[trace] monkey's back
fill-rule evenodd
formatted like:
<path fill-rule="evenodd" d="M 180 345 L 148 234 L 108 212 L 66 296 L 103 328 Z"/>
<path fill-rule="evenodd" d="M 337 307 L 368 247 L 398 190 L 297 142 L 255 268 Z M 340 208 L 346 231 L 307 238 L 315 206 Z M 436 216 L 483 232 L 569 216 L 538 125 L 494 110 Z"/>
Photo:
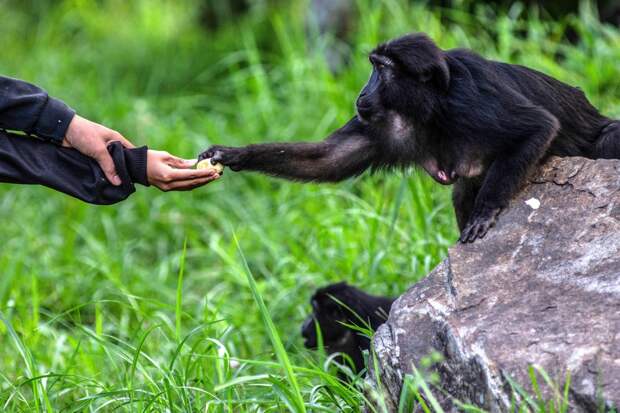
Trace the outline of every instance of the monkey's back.
<path fill-rule="evenodd" d="M 562 156 L 590 156 L 593 144 L 598 138 L 602 129 L 611 122 L 609 118 L 602 116 L 596 108 L 590 103 L 581 89 L 569 85 L 543 73 L 524 66 L 488 60 L 470 51 L 464 50 L 454 50 L 447 52 L 451 57 L 458 60 L 471 72 L 473 77 L 479 81 L 489 82 L 499 89 L 507 88 L 523 96 L 532 103 L 545 109 L 556 117 L 560 123 L 560 128 L 557 139 L 551 144 L 550 154 Z"/>

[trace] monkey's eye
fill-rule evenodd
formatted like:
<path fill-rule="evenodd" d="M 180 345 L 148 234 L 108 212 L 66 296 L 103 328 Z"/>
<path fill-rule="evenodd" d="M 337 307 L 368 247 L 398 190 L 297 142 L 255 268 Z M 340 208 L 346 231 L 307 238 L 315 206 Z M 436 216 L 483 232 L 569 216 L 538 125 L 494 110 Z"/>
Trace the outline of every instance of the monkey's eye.
<path fill-rule="evenodd" d="M 391 60 L 388 58 L 384 56 L 379 55 L 372 53 L 369 57 L 369 59 L 374 68 L 378 70 L 382 70 L 386 68 L 387 66 L 391 64 Z"/>

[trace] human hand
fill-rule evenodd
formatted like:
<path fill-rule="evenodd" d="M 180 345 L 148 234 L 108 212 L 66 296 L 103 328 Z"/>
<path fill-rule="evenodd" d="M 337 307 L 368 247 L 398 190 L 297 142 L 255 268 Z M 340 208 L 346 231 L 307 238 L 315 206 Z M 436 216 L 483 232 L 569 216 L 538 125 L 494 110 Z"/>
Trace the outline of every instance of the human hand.
<path fill-rule="evenodd" d="M 165 192 L 170 191 L 180 191 L 191 190 L 204 185 L 220 177 L 219 173 L 212 169 L 193 169 L 197 160 L 185 160 L 172 155 L 167 152 L 162 151 L 148 150 L 147 155 L 147 177 L 149 184 L 153 185 Z"/>
<path fill-rule="evenodd" d="M 135 146 L 119 133 L 106 127 L 88 120 L 77 115 L 75 115 L 70 123 L 63 141 L 62 146 L 74 148 L 83 154 L 96 160 L 102 169 L 109 182 L 116 186 L 121 185 L 121 180 L 116 171 L 113 160 L 108 151 L 107 146 L 110 142 L 119 141 L 124 147 L 131 148 Z"/>

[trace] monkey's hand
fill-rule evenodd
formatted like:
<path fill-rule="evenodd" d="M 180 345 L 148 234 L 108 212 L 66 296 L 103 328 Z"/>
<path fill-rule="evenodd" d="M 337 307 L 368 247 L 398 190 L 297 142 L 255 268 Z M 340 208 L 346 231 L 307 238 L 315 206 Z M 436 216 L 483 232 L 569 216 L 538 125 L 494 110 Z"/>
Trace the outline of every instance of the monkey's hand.
<path fill-rule="evenodd" d="M 462 243 L 474 242 L 477 238 L 483 238 L 491 227 L 495 224 L 497 216 L 501 212 L 501 208 L 496 208 L 485 207 L 481 208 L 476 208 L 471 215 L 467 224 L 461 234 L 460 241 Z"/>
<path fill-rule="evenodd" d="M 216 145 L 211 147 L 199 155 L 198 161 L 209 158 L 213 164 L 219 163 L 230 168 L 232 171 L 239 171 L 243 169 L 249 157 L 249 152 L 247 148 L 241 147 L 229 147 Z"/>

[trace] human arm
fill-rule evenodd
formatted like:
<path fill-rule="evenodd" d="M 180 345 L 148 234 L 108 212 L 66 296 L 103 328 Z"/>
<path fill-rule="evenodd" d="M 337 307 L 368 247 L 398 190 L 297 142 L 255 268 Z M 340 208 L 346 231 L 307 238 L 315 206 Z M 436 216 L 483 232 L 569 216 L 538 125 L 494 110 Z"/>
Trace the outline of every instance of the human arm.
<path fill-rule="evenodd" d="M 8 77 L 0 76 L 0 128 L 11 130 L 22 131 L 40 138 L 60 144 L 65 137 L 67 129 L 76 112 L 59 100 L 51 97 L 42 89 L 30 83 Z"/>
<path fill-rule="evenodd" d="M 120 143 L 112 143 L 107 150 L 113 160 L 122 182 L 119 186 L 111 185 L 96 161 L 72 148 L 65 148 L 46 142 L 42 142 L 27 136 L 0 132 L 0 182 L 24 184 L 36 184 L 46 186 L 74 197 L 88 203 L 103 205 L 116 203 L 125 199 L 135 191 L 135 184 L 148 185 L 146 170 L 147 147 L 133 149 L 123 148 Z"/>
<path fill-rule="evenodd" d="M 117 132 L 106 127 L 90 121 L 78 115 L 63 102 L 48 95 L 46 91 L 32 84 L 16 79 L 0 76 L 0 129 L 20 131 L 39 138 L 56 144 L 74 148 L 97 161 L 103 170 L 108 180 L 114 185 L 120 185 L 121 183 L 112 159 L 106 148 L 109 142 L 118 141 L 128 148 L 133 148 L 134 145 Z"/>
<path fill-rule="evenodd" d="M 188 190 L 205 184 L 220 176 L 204 170 L 200 171 L 191 169 L 192 161 L 184 161 L 165 152 L 149 150 L 145 147 L 135 148 L 126 148 L 119 142 L 111 142 L 106 149 L 112 159 L 121 181 L 121 185 L 111 185 L 97 161 L 72 148 L 60 147 L 47 142 L 41 142 L 29 137 L 0 131 L 0 182 L 10 183 L 43 185 L 64 193 L 88 203 L 102 205 L 113 204 L 124 200 L 136 190 L 135 184 L 152 185 L 164 191 L 175 190 Z"/>

